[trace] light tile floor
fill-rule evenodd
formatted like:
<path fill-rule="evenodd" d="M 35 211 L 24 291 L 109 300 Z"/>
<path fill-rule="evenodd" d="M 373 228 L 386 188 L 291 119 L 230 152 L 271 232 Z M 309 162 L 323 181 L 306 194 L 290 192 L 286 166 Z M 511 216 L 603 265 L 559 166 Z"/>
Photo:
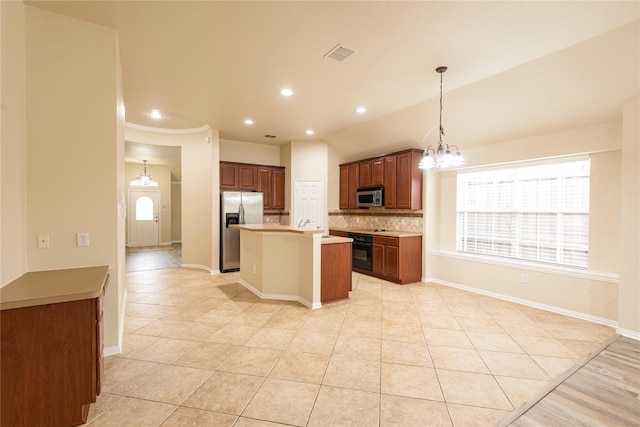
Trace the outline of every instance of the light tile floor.
<path fill-rule="evenodd" d="M 102 394 L 91 407 L 88 426 L 108 426 L 267 426 L 279 424 L 301 426 L 488 426 L 496 423 L 613 334 L 611 328 L 439 285 L 419 283 L 403 286 L 354 273 L 352 298 L 313 311 L 297 303 L 261 300 L 237 282 L 239 273 L 212 275 L 201 271 L 177 268 L 127 273 L 128 285 L 123 353 L 106 358 Z"/>

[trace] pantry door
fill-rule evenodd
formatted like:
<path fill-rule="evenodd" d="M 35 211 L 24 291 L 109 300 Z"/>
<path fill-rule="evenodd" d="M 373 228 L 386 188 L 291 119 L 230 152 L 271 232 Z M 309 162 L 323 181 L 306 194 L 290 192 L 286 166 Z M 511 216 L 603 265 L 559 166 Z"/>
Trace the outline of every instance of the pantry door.
<path fill-rule="evenodd" d="M 159 206 L 160 192 L 156 190 L 130 190 L 129 197 L 130 214 L 129 217 L 129 247 L 144 246 L 151 246 L 158 245 L 159 241 Z"/>
<path fill-rule="evenodd" d="M 304 228 L 307 229 L 325 229 L 324 218 L 325 218 L 324 205 L 324 181 L 295 181 L 295 200 L 294 223 L 289 225 L 296 226 L 301 222 L 310 221 Z"/>

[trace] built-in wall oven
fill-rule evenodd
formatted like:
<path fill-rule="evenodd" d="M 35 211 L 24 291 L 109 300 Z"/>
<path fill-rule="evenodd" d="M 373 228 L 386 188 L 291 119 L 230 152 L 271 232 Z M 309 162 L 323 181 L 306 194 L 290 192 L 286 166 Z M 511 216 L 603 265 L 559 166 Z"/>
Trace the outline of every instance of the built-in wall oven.
<path fill-rule="evenodd" d="M 369 271 L 373 271 L 372 254 L 372 245 L 373 237 L 369 235 L 355 234 L 349 234 L 349 238 L 353 238 L 352 249 L 352 264 L 353 268 Z"/>

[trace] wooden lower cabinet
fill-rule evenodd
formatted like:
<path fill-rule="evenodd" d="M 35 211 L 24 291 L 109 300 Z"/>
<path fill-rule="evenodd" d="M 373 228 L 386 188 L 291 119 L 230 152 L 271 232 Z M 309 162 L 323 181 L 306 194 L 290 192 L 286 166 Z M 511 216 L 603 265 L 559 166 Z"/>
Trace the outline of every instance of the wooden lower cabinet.
<path fill-rule="evenodd" d="M 398 283 L 404 284 L 417 282 L 421 280 L 422 264 L 422 240 L 420 236 L 402 237 L 396 237 L 378 236 L 374 235 L 372 248 L 373 268 L 373 275 Z"/>
<path fill-rule="evenodd" d="M 75 426 L 86 423 L 90 404 L 94 402 L 100 393 L 103 364 L 103 327 L 102 303 L 106 280 L 100 296 L 95 298 L 1 310 L 1 425 L 16 427 L 25 426 L 54 427 Z"/>
<path fill-rule="evenodd" d="M 352 285 L 352 242 L 344 243 L 321 244 L 321 302 L 326 303 L 340 300 L 348 298 Z"/>

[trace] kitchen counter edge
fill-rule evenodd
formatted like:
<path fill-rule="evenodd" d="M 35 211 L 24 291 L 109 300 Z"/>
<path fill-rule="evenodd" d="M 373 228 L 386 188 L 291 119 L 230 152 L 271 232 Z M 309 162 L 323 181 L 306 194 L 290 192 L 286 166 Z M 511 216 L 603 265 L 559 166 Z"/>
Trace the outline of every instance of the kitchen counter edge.
<path fill-rule="evenodd" d="M 422 233 L 409 232 L 399 231 L 378 231 L 361 229 L 353 228 L 337 228 L 331 227 L 329 231 L 336 231 L 349 233 L 356 234 L 377 236 L 396 237 L 400 238 L 405 237 L 421 237 Z"/>

